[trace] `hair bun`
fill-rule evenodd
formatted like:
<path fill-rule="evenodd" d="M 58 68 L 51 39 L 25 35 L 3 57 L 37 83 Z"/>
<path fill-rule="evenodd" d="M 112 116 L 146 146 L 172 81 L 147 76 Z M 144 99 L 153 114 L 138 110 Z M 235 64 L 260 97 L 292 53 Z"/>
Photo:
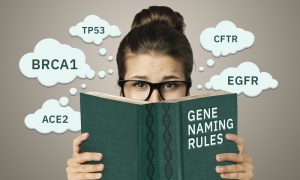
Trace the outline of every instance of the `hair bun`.
<path fill-rule="evenodd" d="M 155 22 L 159 22 L 164 23 L 177 30 L 181 32 L 182 33 L 184 33 L 185 27 L 184 19 L 182 15 L 179 13 L 174 11 L 170 8 L 165 6 L 151 6 L 147 9 L 144 9 L 135 15 L 131 28 L 133 28 L 131 29 L 138 27 L 149 24 Z"/>

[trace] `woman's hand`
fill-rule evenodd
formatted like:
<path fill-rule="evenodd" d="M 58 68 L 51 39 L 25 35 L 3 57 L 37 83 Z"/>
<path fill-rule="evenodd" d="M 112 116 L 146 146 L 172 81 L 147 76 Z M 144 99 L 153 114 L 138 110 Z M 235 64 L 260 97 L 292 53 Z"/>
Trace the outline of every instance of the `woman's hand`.
<path fill-rule="evenodd" d="M 67 162 L 67 167 L 66 169 L 68 180 L 72 180 L 89 179 L 89 180 L 96 179 L 100 179 L 102 176 L 102 172 L 104 168 L 104 164 L 95 164 L 91 165 L 85 164 L 80 164 L 89 161 L 100 161 L 103 157 L 101 153 L 95 153 L 89 152 L 79 153 L 80 151 L 80 144 L 87 139 L 88 139 L 89 134 L 88 133 L 84 133 L 76 137 L 73 141 L 73 155 Z"/>
<path fill-rule="evenodd" d="M 253 177 L 253 170 L 254 168 L 251 157 L 246 153 L 245 144 L 244 140 L 236 135 L 234 134 L 226 134 L 226 139 L 233 141 L 237 144 L 239 152 L 239 154 L 231 153 L 225 153 L 216 155 L 216 158 L 218 162 L 227 161 L 236 162 L 237 164 L 230 165 L 224 166 L 217 166 L 216 169 L 217 173 L 219 173 L 222 178 L 227 179 L 232 179 L 251 180 Z"/>

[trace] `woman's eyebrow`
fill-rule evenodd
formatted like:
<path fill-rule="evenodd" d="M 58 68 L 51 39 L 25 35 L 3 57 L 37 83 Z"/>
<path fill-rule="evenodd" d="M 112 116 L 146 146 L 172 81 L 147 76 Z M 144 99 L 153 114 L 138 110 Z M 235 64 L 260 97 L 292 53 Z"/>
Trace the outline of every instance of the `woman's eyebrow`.
<path fill-rule="evenodd" d="M 164 81 L 172 79 L 179 80 L 181 80 L 181 78 L 177 76 L 173 75 L 169 75 L 171 76 L 164 76 L 162 80 Z"/>
<path fill-rule="evenodd" d="M 172 80 L 185 80 L 175 75 L 167 75 L 169 76 L 164 76 L 162 79 L 162 81 L 166 81 L 171 79 Z M 131 77 L 128 79 L 132 80 L 134 79 L 147 81 L 149 78 L 147 76 L 141 75 L 136 75 Z"/>
<path fill-rule="evenodd" d="M 133 79 L 146 80 L 144 81 L 148 80 L 148 77 L 146 76 L 136 75 L 136 76 L 131 77 L 128 79 Z"/>

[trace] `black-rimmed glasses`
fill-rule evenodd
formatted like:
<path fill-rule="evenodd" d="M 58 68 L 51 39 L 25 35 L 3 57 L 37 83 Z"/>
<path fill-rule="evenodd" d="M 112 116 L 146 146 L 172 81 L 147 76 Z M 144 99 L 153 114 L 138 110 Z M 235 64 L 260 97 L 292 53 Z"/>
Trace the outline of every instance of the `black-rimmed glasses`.
<path fill-rule="evenodd" d="M 189 81 L 168 81 L 157 83 L 153 83 L 141 80 L 119 80 L 118 83 L 121 88 L 122 94 L 125 97 L 140 100 L 148 100 L 152 94 L 153 90 L 157 89 L 162 100 L 166 100 L 175 99 L 180 97 L 187 96 L 189 92 L 189 88 L 191 87 L 191 82 Z"/>

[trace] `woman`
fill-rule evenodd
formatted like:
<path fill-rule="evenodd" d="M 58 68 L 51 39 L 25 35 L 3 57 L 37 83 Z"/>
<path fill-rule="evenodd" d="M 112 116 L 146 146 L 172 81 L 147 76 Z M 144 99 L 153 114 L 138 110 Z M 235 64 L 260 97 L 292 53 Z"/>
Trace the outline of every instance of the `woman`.
<path fill-rule="evenodd" d="M 178 13 L 167 7 L 159 6 L 161 7 L 154 6 L 144 9 L 136 15 L 133 21 L 131 30 L 124 38 L 120 44 L 117 55 L 117 59 L 119 78 L 118 83 L 121 89 L 121 95 L 129 98 L 154 102 L 172 99 L 188 95 L 191 84 L 191 80 L 190 76 L 193 68 L 193 54 L 189 42 L 184 34 L 185 25 L 182 16 Z M 68 180 L 79 179 L 100 179 L 104 170 L 104 164 L 91 165 L 85 164 L 81 164 L 87 161 L 100 161 L 103 157 L 102 153 L 90 152 L 80 153 L 80 144 L 88 138 L 88 133 L 83 133 L 73 140 L 73 156 L 68 160 L 67 171 Z M 244 140 L 233 134 L 226 134 L 227 140 L 234 141 L 237 145 L 239 150 L 239 154 L 229 153 L 219 154 L 215 157 L 217 161 L 230 161 L 235 162 L 238 164 L 223 166 L 217 166 L 216 170 L 223 179 L 252 179 L 253 175 L 253 166 L 250 156 L 246 153 Z"/>

